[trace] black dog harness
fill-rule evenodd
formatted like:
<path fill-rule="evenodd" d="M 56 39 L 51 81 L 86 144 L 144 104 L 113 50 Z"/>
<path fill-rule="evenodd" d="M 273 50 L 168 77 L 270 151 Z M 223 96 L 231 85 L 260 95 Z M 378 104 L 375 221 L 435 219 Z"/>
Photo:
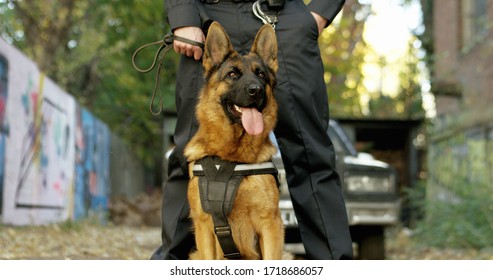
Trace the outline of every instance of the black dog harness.
<path fill-rule="evenodd" d="M 276 181 L 279 187 L 278 172 L 273 162 L 268 162 L 252 164 L 245 164 L 225 161 L 215 157 L 208 156 L 195 162 L 193 169 L 193 175 L 198 177 L 199 181 L 199 188 L 201 203 L 204 212 L 212 215 L 214 226 L 214 230 L 223 252 L 225 258 L 232 259 L 239 259 L 241 256 L 234 242 L 230 226 L 227 219 L 232 209 L 235 196 L 242 179 L 246 176 L 252 175 L 271 174 L 275 177 Z"/>

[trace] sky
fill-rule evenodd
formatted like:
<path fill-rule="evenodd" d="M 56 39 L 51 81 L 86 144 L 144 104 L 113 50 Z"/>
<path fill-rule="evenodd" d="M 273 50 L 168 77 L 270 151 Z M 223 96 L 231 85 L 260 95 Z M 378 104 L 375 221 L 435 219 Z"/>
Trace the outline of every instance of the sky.
<path fill-rule="evenodd" d="M 407 53 L 408 42 L 412 37 L 412 31 L 422 31 L 423 28 L 421 24 L 422 16 L 421 9 L 419 1 L 415 0 L 412 4 L 404 7 L 400 4 L 404 1 L 400 0 L 358 0 L 361 2 L 372 3 L 372 14 L 368 19 L 365 26 L 364 37 L 367 43 L 371 45 L 375 52 L 375 55 L 366 57 L 367 64 L 363 69 L 364 73 L 367 78 L 364 83 L 370 91 L 391 95 L 396 94 L 398 86 L 398 79 L 399 67 Z M 433 117 L 435 113 L 434 102 L 433 96 L 430 92 L 430 85 L 427 71 L 423 63 L 421 67 L 423 71 L 422 78 L 422 86 L 424 105 L 428 117 Z M 379 56 L 384 57 L 389 64 L 383 71 L 376 63 Z M 420 47 L 419 42 L 414 47 Z"/>
<path fill-rule="evenodd" d="M 418 29 L 421 24 L 421 12 L 419 4 L 416 0 L 410 7 L 403 7 L 399 5 L 403 0 L 377 0 L 372 2 L 372 11 L 375 13 L 369 17 L 366 23 L 367 29 L 365 35 L 365 39 L 372 44 L 377 51 L 381 54 L 402 54 L 405 50 L 406 43 L 410 39 L 411 35 L 410 31 Z"/>

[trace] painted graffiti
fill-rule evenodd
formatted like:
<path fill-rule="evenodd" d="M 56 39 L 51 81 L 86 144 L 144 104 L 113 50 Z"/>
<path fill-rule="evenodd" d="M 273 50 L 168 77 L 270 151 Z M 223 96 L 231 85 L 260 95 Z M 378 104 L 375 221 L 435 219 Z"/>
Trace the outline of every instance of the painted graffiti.
<path fill-rule="evenodd" d="M 75 164 L 76 172 L 74 198 L 74 219 L 78 219 L 95 214 L 103 223 L 106 218 L 104 214 L 108 208 L 109 182 L 109 167 L 110 135 L 108 127 L 96 118 L 87 110 L 78 106 L 77 109 L 77 119 L 75 144 L 76 152 Z"/>
<path fill-rule="evenodd" d="M 87 217 L 96 217 L 101 223 L 106 221 L 110 191 L 110 157 L 111 133 L 107 126 L 87 110 L 78 105 L 72 96 L 60 88 L 51 80 L 39 71 L 35 63 L 0 38 L 0 205 L 2 222 L 6 224 L 19 225 L 37 225 Z M 122 154 L 128 152 L 122 148 Z"/>
<path fill-rule="evenodd" d="M 22 148 L 16 192 L 16 207 L 35 208 L 45 208 L 64 209 L 65 205 L 65 199 L 71 179 L 67 177 L 66 164 L 70 161 L 68 149 L 70 148 L 70 128 L 68 112 L 48 96 L 43 96 L 44 82 L 44 76 L 40 74 L 39 91 L 34 90 L 32 78 L 31 78 L 21 99 L 26 122 L 26 129 L 22 138 Z"/>
<path fill-rule="evenodd" d="M 9 132 L 9 127 L 8 120 L 6 112 L 6 108 L 8 96 L 8 64 L 7 60 L 4 56 L 0 55 L 0 214 L 2 211 L 3 189 L 5 158 L 6 140 L 8 136 Z"/>
<path fill-rule="evenodd" d="M 17 225 L 42 224 L 67 220 L 72 214 L 75 155 L 74 139 L 75 131 L 75 100 L 41 72 L 34 63 L 13 47 L 0 40 L 0 51 L 8 62 L 16 61 L 9 64 L 8 83 L 7 87 L 8 97 L 4 110 L 8 125 L 8 135 L 5 139 L 3 193 L 3 205 L 2 218 L 4 223 Z"/>

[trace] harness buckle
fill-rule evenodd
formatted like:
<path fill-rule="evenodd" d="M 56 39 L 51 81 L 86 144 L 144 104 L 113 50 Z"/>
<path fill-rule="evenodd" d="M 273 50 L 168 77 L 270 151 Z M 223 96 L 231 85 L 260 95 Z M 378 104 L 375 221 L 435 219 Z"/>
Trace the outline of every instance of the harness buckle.
<path fill-rule="evenodd" d="M 241 254 L 237 252 L 232 253 L 224 254 L 224 257 L 228 259 L 241 259 Z"/>
<path fill-rule="evenodd" d="M 230 226 L 229 225 L 227 226 L 219 226 L 214 228 L 214 230 L 215 234 L 219 237 L 226 236 L 230 236 L 232 234 Z"/>

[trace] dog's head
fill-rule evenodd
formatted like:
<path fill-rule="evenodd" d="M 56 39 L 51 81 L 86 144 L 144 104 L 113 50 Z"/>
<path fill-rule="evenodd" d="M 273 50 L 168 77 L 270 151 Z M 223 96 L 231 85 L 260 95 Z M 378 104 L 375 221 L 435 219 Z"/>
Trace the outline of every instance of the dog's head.
<path fill-rule="evenodd" d="M 277 41 L 273 28 L 269 25 L 264 25 L 258 32 L 249 54 L 243 56 L 234 50 L 227 34 L 220 24 L 215 22 L 210 26 L 205 44 L 203 59 L 203 64 L 205 72 L 206 84 L 201 96 L 201 100 L 219 104 L 225 118 L 230 124 L 240 126 L 250 135 L 266 134 L 273 129 L 277 119 L 277 105 L 273 96 L 273 91 L 276 81 L 276 73 L 278 68 L 277 57 Z"/>

